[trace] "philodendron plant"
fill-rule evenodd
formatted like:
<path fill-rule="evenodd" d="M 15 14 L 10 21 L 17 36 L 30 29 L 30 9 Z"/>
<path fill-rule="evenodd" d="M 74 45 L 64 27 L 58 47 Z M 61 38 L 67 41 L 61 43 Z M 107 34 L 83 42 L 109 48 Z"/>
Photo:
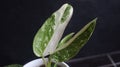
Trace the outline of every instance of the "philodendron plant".
<path fill-rule="evenodd" d="M 53 67 L 57 67 L 57 63 L 66 61 L 74 57 L 87 42 L 91 36 L 95 28 L 97 18 L 96 18 L 87 24 L 78 32 L 76 34 L 73 32 L 67 35 L 62 39 L 61 39 L 65 29 L 71 18 L 73 13 L 73 7 L 69 4 L 64 4 L 60 9 L 55 12 L 49 17 L 38 31 L 34 38 L 33 45 L 33 50 L 36 56 L 41 57 L 44 62 L 45 66 L 46 67 L 51 67 L 53 61 L 54 63 Z M 14 64 L 12 65 L 4 66 L 7 67 L 22 67 L 22 65 Z M 49 60 L 44 60 L 47 58 Z"/>
<path fill-rule="evenodd" d="M 65 29 L 70 20 L 73 13 L 73 7 L 69 4 L 64 4 L 60 9 L 55 12 L 49 17 L 38 31 L 36 34 L 34 38 L 33 45 L 33 50 L 36 56 L 38 57 L 42 57 L 42 58 L 44 61 L 45 66 L 47 67 L 51 67 L 51 62 L 54 61 L 55 63 L 55 65 L 60 62 L 63 62 L 68 60 L 75 56 L 79 51 L 87 42 L 91 36 L 94 30 L 96 23 L 97 18 L 96 20 L 96 18 L 87 24 L 77 33 L 76 34 L 73 32 L 67 35 L 62 39 L 61 39 Z M 48 60 L 46 63 L 45 58 L 48 58 Z"/>

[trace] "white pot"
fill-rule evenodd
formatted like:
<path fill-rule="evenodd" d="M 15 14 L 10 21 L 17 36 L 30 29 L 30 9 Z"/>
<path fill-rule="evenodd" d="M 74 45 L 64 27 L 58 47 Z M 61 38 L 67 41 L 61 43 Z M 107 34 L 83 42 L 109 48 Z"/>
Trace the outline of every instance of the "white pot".
<path fill-rule="evenodd" d="M 42 59 L 36 59 L 34 60 L 33 60 L 25 64 L 23 67 L 41 67 L 39 66 L 44 65 L 44 63 Z M 66 63 L 62 62 L 61 62 L 57 64 L 60 66 L 63 67 L 69 67 Z M 49 59 L 45 58 L 46 61 Z"/>

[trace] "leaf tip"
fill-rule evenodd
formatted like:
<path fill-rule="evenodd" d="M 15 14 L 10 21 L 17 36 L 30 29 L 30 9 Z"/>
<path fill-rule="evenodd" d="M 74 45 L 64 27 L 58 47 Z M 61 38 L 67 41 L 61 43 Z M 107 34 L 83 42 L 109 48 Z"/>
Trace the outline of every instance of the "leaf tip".
<path fill-rule="evenodd" d="M 93 21 L 95 24 L 98 19 L 97 16 L 94 20 L 93 18 Z"/>

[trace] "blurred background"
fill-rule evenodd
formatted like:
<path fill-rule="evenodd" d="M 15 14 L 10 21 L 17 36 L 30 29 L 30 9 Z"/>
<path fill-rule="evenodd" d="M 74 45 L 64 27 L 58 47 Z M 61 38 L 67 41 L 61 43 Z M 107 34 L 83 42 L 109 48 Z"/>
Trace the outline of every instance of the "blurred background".
<path fill-rule="evenodd" d="M 32 44 L 34 36 L 35 35 L 37 31 L 48 17 L 54 12 L 61 7 L 64 3 L 68 3 L 72 5 L 74 9 L 73 17 L 72 18 L 66 29 L 66 30 L 63 36 L 64 36 L 71 32 L 75 32 L 79 31 L 82 27 L 90 21 L 97 17 L 98 18 L 96 28 L 92 36 L 87 44 L 81 50 L 78 55 L 73 58 L 79 58 L 96 55 L 106 53 L 117 51 L 119 51 L 120 49 L 120 5 L 120 0 L 4 0 L 1 2 L 0 17 L 1 15 L 0 26 L 0 39 L 1 37 L 0 46 L 0 66 L 16 63 L 20 64 L 24 64 L 36 58 L 37 58 L 34 54 L 32 50 Z"/>

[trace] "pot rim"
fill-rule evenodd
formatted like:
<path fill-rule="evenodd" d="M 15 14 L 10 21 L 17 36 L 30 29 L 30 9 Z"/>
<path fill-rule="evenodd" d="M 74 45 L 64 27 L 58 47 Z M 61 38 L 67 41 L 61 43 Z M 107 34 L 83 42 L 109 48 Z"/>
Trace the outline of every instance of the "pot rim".
<path fill-rule="evenodd" d="M 33 60 L 29 62 L 22 66 L 25 67 L 39 67 L 44 64 L 43 60 L 40 58 Z M 65 62 L 61 62 L 57 64 L 60 65 L 62 67 L 69 67 Z M 49 61 L 47 60 L 49 59 L 45 58 L 46 61 Z"/>

